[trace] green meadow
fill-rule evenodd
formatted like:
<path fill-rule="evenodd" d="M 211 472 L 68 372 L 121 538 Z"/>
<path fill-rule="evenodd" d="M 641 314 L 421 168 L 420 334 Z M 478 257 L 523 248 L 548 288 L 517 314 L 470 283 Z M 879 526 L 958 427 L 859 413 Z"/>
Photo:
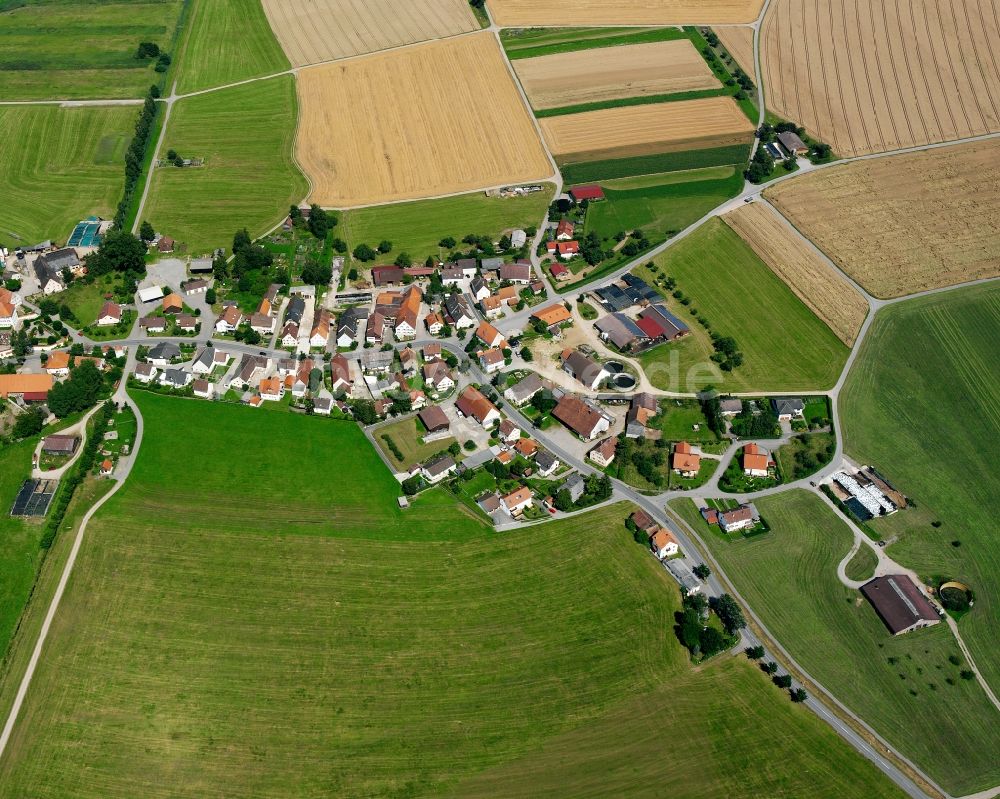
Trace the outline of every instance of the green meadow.
<path fill-rule="evenodd" d="M 403 511 L 395 503 L 399 488 L 353 423 L 144 394 L 137 398 L 145 421 L 145 440 L 129 482 L 94 519 L 0 772 L 1 797 L 201 797 L 212 795 L 390 797 L 448 795 L 731 795 L 742 790 L 769 796 L 865 797 L 898 795 L 890 783 L 804 707 L 794 705 L 745 660 L 724 656 L 693 671 L 671 628 L 680 601 L 677 586 L 623 527 L 629 507 L 621 504 L 519 532 L 495 534 L 443 490 L 434 489 Z"/>
<path fill-rule="evenodd" d="M 203 167 L 161 167 L 153 170 L 151 190 L 142 216 L 162 232 L 187 245 L 188 254 L 198 255 L 229 244 L 235 231 L 245 226 L 256 237 L 279 223 L 292 203 L 298 203 L 306 194 L 308 184 L 292 159 L 297 107 L 294 79 L 289 75 L 179 100 L 173 108 L 160 157 L 171 148 L 184 157 L 205 159 Z"/>

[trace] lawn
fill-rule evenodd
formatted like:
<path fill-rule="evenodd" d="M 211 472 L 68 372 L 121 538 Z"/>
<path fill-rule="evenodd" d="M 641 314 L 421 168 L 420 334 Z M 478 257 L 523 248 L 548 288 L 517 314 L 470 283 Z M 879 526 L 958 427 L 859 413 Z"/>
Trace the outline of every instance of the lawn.
<path fill-rule="evenodd" d="M 714 167 L 710 168 L 607 182 L 603 184 L 606 200 L 591 204 L 587 210 L 585 233 L 595 232 L 606 241 L 604 246 L 614 246 L 614 234 L 641 229 L 653 244 L 662 242 L 669 235 L 682 230 L 728 199 L 738 194 L 742 190 L 744 182 L 741 172 L 734 167 Z"/>
<path fill-rule="evenodd" d="M 124 157 L 138 114 L 138 108 L 116 107 L 59 108 L 55 106 L 0 106 L 0 162 L 5 166 L 0 173 L 0 241 L 9 246 L 34 244 L 48 238 L 65 243 L 76 223 L 92 214 L 111 218 L 119 201 L 124 188 Z"/>
<path fill-rule="evenodd" d="M 1000 777 L 1000 763 L 994 755 L 1000 746 L 1000 716 L 976 682 L 963 680 L 948 656 L 960 654 L 957 644 L 945 624 L 896 637 L 891 636 L 860 593 L 841 585 L 836 575 L 837 564 L 850 550 L 853 538 L 849 529 L 820 499 L 804 491 L 791 491 L 757 501 L 756 505 L 773 530 L 769 534 L 727 542 L 711 534 L 691 502 L 679 499 L 672 504 L 701 537 L 747 602 L 802 667 L 954 796 L 970 793 L 996 784 Z"/>
<path fill-rule="evenodd" d="M 446 452 L 455 439 L 451 436 L 425 444 L 419 440 L 423 433 L 418 430 L 419 423 L 415 416 L 378 429 L 375 433 L 376 442 L 385 455 L 398 469 L 407 468 L 415 464 L 421 463 L 438 453 Z M 388 436 L 395 444 L 403 456 L 402 460 L 397 458 L 383 436 Z"/>
<path fill-rule="evenodd" d="M 689 170 L 728 165 L 738 165 L 742 168 L 749 156 L 749 145 L 741 144 L 721 147 L 671 152 L 653 155 L 565 164 L 560 167 L 566 186 L 570 187 L 575 184 L 684 170 Z"/>
<path fill-rule="evenodd" d="M 877 565 L 877 556 L 870 546 L 862 545 L 845 567 L 845 573 L 848 578 L 854 580 L 865 581 L 873 577 L 874 570 Z"/>
<path fill-rule="evenodd" d="M 105 294 L 113 294 L 118 275 L 108 274 L 97 278 L 90 282 L 83 280 L 76 280 L 64 291 L 51 298 L 60 306 L 64 304 L 68 306 L 81 327 L 94 324 L 105 301 Z"/>
<path fill-rule="evenodd" d="M 501 32 L 501 44 L 511 60 L 579 50 L 689 38 L 688 34 L 677 28 L 639 28 L 633 29 L 612 27 L 608 28 L 546 28 L 508 29 Z"/>
<path fill-rule="evenodd" d="M 697 391 L 710 384 L 723 391 L 783 390 L 788 391 L 827 389 L 835 383 L 850 351 L 834 333 L 776 276 L 732 230 L 717 218 L 711 220 L 655 260 L 660 272 L 653 274 L 644 266 L 634 271 L 652 284 L 659 277 L 670 276 L 676 280 L 678 289 L 691 301 L 686 307 L 675 300 L 667 302 L 672 311 L 691 326 L 691 334 L 677 343 L 661 345 L 644 353 L 640 359 L 653 386 L 666 390 Z M 721 372 L 709 360 L 714 351 L 707 331 L 693 318 L 693 309 L 709 321 L 714 332 L 734 338 L 744 363 L 730 372 Z"/>
<path fill-rule="evenodd" d="M 189 254 L 198 255 L 229 244 L 235 231 L 246 226 L 252 236 L 260 235 L 281 221 L 291 203 L 298 203 L 307 191 L 307 182 L 291 159 L 297 107 L 293 77 L 286 76 L 180 100 L 175 104 L 163 146 L 185 156 L 205 159 L 203 167 L 178 168 L 171 166 L 154 169 L 149 199 L 142 215 L 160 231 L 187 245 Z"/>
<path fill-rule="evenodd" d="M 660 413 L 650 421 L 651 426 L 661 431 L 663 438 L 672 441 L 681 441 L 711 443 L 719 441 L 718 436 L 709 428 L 700 404 L 696 401 L 690 400 L 665 399 L 660 401 Z"/>
<path fill-rule="evenodd" d="M 6 100 L 107 98 L 142 98 L 151 84 L 160 82 L 162 76 L 153 69 L 155 59 L 138 60 L 135 55 L 139 42 L 154 42 L 164 51 L 171 51 L 183 5 L 182 0 L 156 0 L 152 2 L 75 2 L 71 0 L 1 0 L 0 5 L 0 97 Z"/>
<path fill-rule="evenodd" d="M 662 793 L 664 784 L 698 797 L 725 794 L 724 786 L 752 786 L 762 795 L 862 797 L 893 795 L 890 783 L 804 708 L 796 707 L 744 662 L 726 659 L 693 672 L 671 629 L 678 602 L 677 586 L 622 526 L 628 507 L 620 505 L 513 534 L 494 535 L 443 492 L 431 489 L 404 512 L 394 503 L 399 489 L 355 425 L 140 394 L 146 439 L 129 483 L 94 520 L 0 771 L 0 796 L 177 797 L 219 794 L 275 796 L 418 796 L 465 790 L 463 779 L 503 777 L 502 764 L 529 758 L 578 776 L 586 766 L 602 772 L 594 791 L 609 795 L 631 793 L 634 747 L 642 742 Z M 558 750 L 563 739 L 590 731 L 592 747 L 567 761 Z M 174 433 L 195 427 L 208 433 L 195 459 Z M 690 749 L 687 765 L 663 763 L 664 737 Z M 628 766 L 605 774 L 604 757 Z M 231 457 L 251 445 L 256 457 Z M 281 441 L 280 453 L 257 445 Z M 655 698 L 638 713 L 640 697 Z"/>
<path fill-rule="evenodd" d="M 400 252 L 407 252 L 415 262 L 422 264 L 429 254 L 437 260 L 445 259 L 449 251 L 438 246 L 439 241 L 450 236 L 458 242 L 457 249 L 467 247 L 460 242 L 468 234 L 487 235 L 498 239 L 502 231 L 513 228 L 539 227 L 544 220 L 553 192 L 550 184 L 543 184 L 546 190 L 515 198 L 487 197 L 482 191 L 453 197 L 357 209 L 343 214 L 345 221 L 335 234 L 347 238 L 350 250 L 363 243 L 375 249 L 381 241 L 388 240 L 393 246 L 385 262 L 390 263 Z"/>
<path fill-rule="evenodd" d="M 991 685 L 1000 687 L 1000 655 L 996 644 L 1000 636 L 1000 546 L 996 533 L 997 478 L 1000 468 L 1000 358 L 1000 288 L 995 283 L 905 302 L 879 312 L 850 374 L 840 403 L 847 453 L 862 462 L 872 464 L 918 505 L 873 524 L 884 537 L 901 536 L 889 551 L 892 556 L 927 577 L 946 576 L 970 584 L 976 592 L 976 607 L 959 622 L 962 635 Z"/>
<path fill-rule="evenodd" d="M 791 438 L 789 443 L 778 448 L 774 454 L 783 482 L 790 482 L 808 477 L 830 462 L 836 443 L 834 434 L 827 432 L 799 434 Z"/>
<path fill-rule="evenodd" d="M 227 84 L 288 69 L 290 65 L 272 31 L 259 0 L 194 0 L 178 73 L 178 93 L 184 93 Z"/>

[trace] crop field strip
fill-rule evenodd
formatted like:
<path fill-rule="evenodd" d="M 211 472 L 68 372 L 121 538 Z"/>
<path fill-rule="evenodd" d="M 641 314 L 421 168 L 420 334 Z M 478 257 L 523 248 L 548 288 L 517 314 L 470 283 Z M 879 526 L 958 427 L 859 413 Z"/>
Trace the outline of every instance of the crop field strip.
<path fill-rule="evenodd" d="M 344 62 L 305 69 L 299 73 L 298 89 L 302 109 L 296 147 L 297 159 L 313 182 L 311 200 L 325 206 L 351 206 L 455 193 L 510 183 L 544 180 L 553 172 L 531 118 L 506 67 L 494 36 L 486 32 Z M 380 108 L 378 115 L 344 114 L 343 108 Z"/>
<path fill-rule="evenodd" d="M 164 141 L 164 149 L 172 148 L 186 157 L 204 158 L 204 166 L 181 168 L 166 166 L 152 170 L 150 194 L 143 214 L 157 229 L 188 245 L 189 254 L 197 255 L 227 244 L 236 230 L 246 227 L 254 237 L 281 221 L 290 204 L 299 202 L 307 191 L 307 183 L 291 158 L 296 115 L 296 100 L 293 76 L 284 76 L 178 100 L 174 107 Z"/>
<path fill-rule="evenodd" d="M 691 392 L 703 390 L 708 383 L 723 391 L 779 390 L 784 391 L 824 390 L 834 385 L 850 351 L 828 326 L 815 315 L 730 227 L 716 217 L 654 260 L 660 271 L 654 276 L 644 265 L 633 271 L 651 283 L 658 277 L 671 276 L 691 304 L 686 306 L 671 297 L 667 302 L 673 313 L 689 325 L 691 334 L 673 343 L 660 345 L 642 354 L 639 359 L 652 385 L 663 390 Z M 742 365 L 729 373 L 707 369 L 713 350 L 709 335 L 692 314 L 692 308 L 709 321 L 714 332 L 734 338 L 745 359 Z"/>
<path fill-rule="evenodd" d="M 0 107 L 0 175 L 0 236 L 9 247 L 14 244 L 31 245 L 48 238 L 63 242 L 82 218 L 95 213 L 110 219 L 121 196 L 124 156 L 134 127 L 137 111 L 135 107 L 119 106 L 68 108 L 38 105 Z"/>
<path fill-rule="evenodd" d="M 403 4 L 387 0 L 263 0 L 263 6 L 273 29 L 288 58 L 295 67 L 369 53 L 409 44 L 452 36 L 462 33 L 478 30 L 480 26 L 466 0 L 418 0 Z"/>
<path fill-rule="evenodd" d="M 1000 190 L 996 178 L 996 164 L 1000 162 L 1000 141 L 992 139 L 931 150 L 843 164 L 765 189 L 765 196 L 805 235 L 871 294 L 884 299 L 982 278 L 1000 276 Z"/>
<path fill-rule="evenodd" d="M 716 796 L 748 784 L 767 795 L 810 795 L 842 799 L 895 795 L 887 780 L 806 709 L 792 705 L 745 661 L 722 658 L 694 672 L 670 628 L 679 600 L 675 584 L 624 529 L 625 503 L 502 537 L 466 516 L 447 493 L 434 488 L 403 512 L 393 500 L 400 489 L 355 425 L 149 395 L 138 396 L 148 435 L 128 484 L 94 519 L 13 738 L 0 765 L 0 797 L 73 795 L 76 799 L 207 796 L 223 785 L 234 794 L 271 796 L 478 793 L 475 781 L 506 784 L 505 763 L 522 761 L 537 769 L 592 769 L 604 794 L 632 793 L 633 771 L 608 773 L 605 760 L 640 743 L 658 786 L 697 787 L 689 795 Z M 170 433 L 206 424 L 213 430 L 213 457 L 191 458 Z M 663 721 L 684 735 L 685 762 L 666 769 L 659 751 Z M 257 440 L 288 442 L 279 457 L 229 458 Z M 309 481 L 287 481 L 288 463 L 324 463 Z M 561 748 L 582 732 L 589 744 L 569 763 Z"/>
<path fill-rule="evenodd" d="M 7 100 L 106 98 L 140 98 L 161 76 L 152 69 L 154 59 L 140 61 L 134 57 L 140 40 L 154 42 L 166 51 L 171 48 L 183 2 L 179 0 L 151 2 L 90 2 L 19 0 L 15 3 L 0 3 L 0 98 Z"/>
<path fill-rule="evenodd" d="M 858 591 L 841 584 L 836 573 L 838 563 L 851 549 L 853 537 L 845 523 L 819 497 L 799 489 L 755 501 L 773 532 L 748 539 L 725 541 L 702 521 L 691 500 L 679 499 L 670 503 L 695 530 L 765 626 L 809 674 L 953 795 L 960 796 L 990 787 L 1000 781 L 1000 765 L 994 755 L 1000 745 L 1000 714 L 976 682 L 959 678 L 960 667 L 947 659 L 961 651 L 946 624 L 893 637 Z"/>
<path fill-rule="evenodd" d="M 867 300 L 797 235 L 784 222 L 766 203 L 757 203 L 742 206 L 725 214 L 722 218 L 819 318 L 823 320 L 846 345 L 852 346 L 869 311 Z"/>
<path fill-rule="evenodd" d="M 755 73 L 755 68 L 753 50 L 753 29 L 745 26 L 719 26 L 712 29 L 738 65 L 749 75 L 753 77 Z"/>
<path fill-rule="evenodd" d="M 768 109 L 803 126 L 815 137 L 828 142 L 839 155 L 854 156 L 967 137 L 1000 130 L 1000 59 L 995 42 L 1000 41 L 1000 14 L 995 0 L 924 0 L 916 4 L 897 0 L 777 0 L 770 5 L 762 27 L 761 59 Z"/>
<path fill-rule="evenodd" d="M 726 23 L 750 23 L 756 21 L 764 0 L 620 0 L 611 4 L 605 0 L 487 0 L 494 23 L 502 27 L 516 27 L 572 25 L 667 25 Z"/>
<path fill-rule="evenodd" d="M 995 531 L 996 477 L 1000 469 L 1000 452 L 994 444 L 1000 437 L 1000 286 L 991 283 L 910 300 L 882 310 L 874 321 L 839 401 L 847 454 L 875 466 L 918 504 L 914 507 L 874 523 L 883 536 L 897 539 L 888 554 L 923 575 L 939 575 L 971 585 L 977 598 L 973 610 L 959 620 L 959 628 L 988 684 L 1000 685 L 1000 653 L 995 645 L 1000 635 L 1000 547 Z"/>
<path fill-rule="evenodd" d="M 704 99 L 609 109 L 540 119 L 541 130 L 550 150 L 560 164 L 634 157 L 669 152 L 721 147 L 737 144 L 748 139 L 754 127 L 730 97 L 714 97 Z"/>
<path fill-rule="evenodd" d="M 545 109 L 631 97 L 716 88 L 719 84 L 704 60 L 688 39 L 667 41 L 592 50 L 581 50 L 513 61 L 513 67 L 534 109 Z"/>
<path fill-rule="evenodd" d="M 259 0 L 192 0 L 186 38 L 178 69 L 178 94 L 219 86 L 288 69 L 290 65 L 272 31 Z"/>

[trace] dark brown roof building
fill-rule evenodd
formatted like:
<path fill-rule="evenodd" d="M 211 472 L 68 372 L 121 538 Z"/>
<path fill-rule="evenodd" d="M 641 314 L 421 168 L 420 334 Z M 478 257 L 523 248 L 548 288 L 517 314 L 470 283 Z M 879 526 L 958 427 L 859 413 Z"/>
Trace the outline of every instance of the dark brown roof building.
<path fill-rule="evenodd" d="M 420 411 L 418 415 L 421 421 L 430 433 L 448 429 L 450 425 L 449 419 L 440 406 L 433 405 L 427 407 Z"/>
<path fill-rule="evenodd" d="M 905 575 L 888 575 L 873 579 L 861 587 L 861 592 L 872 605 L 879 616 L 893 635 L 897 635 L 937 623 L 941 620 L 933 606 L 909 577 Z"/>
<path fill-rule="evenodd" d="M 51 435 L 44 439 L 42 450 L 46 453 L 64 455 L 72 454 L 76 450 L 79 440 L 77 437 L 69 435 Z"/>

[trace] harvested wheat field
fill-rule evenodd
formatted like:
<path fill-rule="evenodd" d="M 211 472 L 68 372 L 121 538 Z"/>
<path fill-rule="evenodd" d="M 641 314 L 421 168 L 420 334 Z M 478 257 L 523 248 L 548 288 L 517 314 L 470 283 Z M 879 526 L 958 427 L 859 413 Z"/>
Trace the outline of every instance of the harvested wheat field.
<path fill-rule="evenodd" d="M 513 67 L 533 107 L 538 110 L 621 98 L 672 93 L 719 87 L 719 82 L 688 38 L 642 44 L 574 51 L 512 61 Z"/>
<path fill-rule="evenodd" d="M 768 109 L 805 127 L 812 136 L 828 142 L 838 154 L 849 156 L 886 151 L 933 142 L 946 141 L 1000 130 L 1000 56 L 997 52 L 999 11 L 995 0 L 914 0 L 910 2 L 877 2 L 873 0 L 777 0 L 770 5 L 762 30 L 762 66 Z"/>
<path fill-rule="evenodd" d="M 753 29 L 749 27 L 729 26 L 712 28 L 724 46 L 739 66 L 753 79 L 755 72 L 753 52 Z"/>
<path fill-rule="evenodd" d="M 474 190 L 496 185 L 547 178 L 553 173 L 531 118 L 506 67 L 494 35 L 485 33 L 302 70 L 299 74 L 300 119 L 296 149 L 297 160 L 314 185 L 310 200 L 325 206 L 343 207 L 380 203 Z"/>
<path fill-rule="evenodd" d="M 748 23 L 756 21 L 764 0 L 619 0 L 613 3 L 606 0 L 487 0 L 494 23 L 503 27 L 537 26 L 650 25 L 708 24 L 715 23 Z"/>
<path fill-rule="evenodd" d="M 542 131 L 551 152 L 560 163 L 631 157 L 666 152 L 726 146 L 746 142 L 755 128 L 730 97 L 721 96 L 702 99 L 616 108 L 545 118 L 540 121 Z"/>
<path fill-rule="evenodd" d="M 776 185 L 764 195 L 806 236 L 868 291 L 877 297 L 888 298 L 983 278 L 1000 276 L 1000 186 L 996 179 L 996 167 L 1000 160 L 1000 140 L 991 140 L 840 165 Z"/>
<path fill-rule="evenodd" d="M 408 44 L 441 38 L 480 29 L 467 0 L 415 0 L 402 4 L 387 0 L 261 0 L 272 29 L 293 66 L 299 66 L 368 53 Z"/>
<path fill-rule="evenodd" d="M 766 203 L 758 202 L 742 206 L 721 217 L 754 251 L 760 258 L 818 317 L 824 321 L 845 344 L 852 346 L 869 311 L 867 301 L 855 288 L 829 265 L 811 246 L 792 230 Z"/>

